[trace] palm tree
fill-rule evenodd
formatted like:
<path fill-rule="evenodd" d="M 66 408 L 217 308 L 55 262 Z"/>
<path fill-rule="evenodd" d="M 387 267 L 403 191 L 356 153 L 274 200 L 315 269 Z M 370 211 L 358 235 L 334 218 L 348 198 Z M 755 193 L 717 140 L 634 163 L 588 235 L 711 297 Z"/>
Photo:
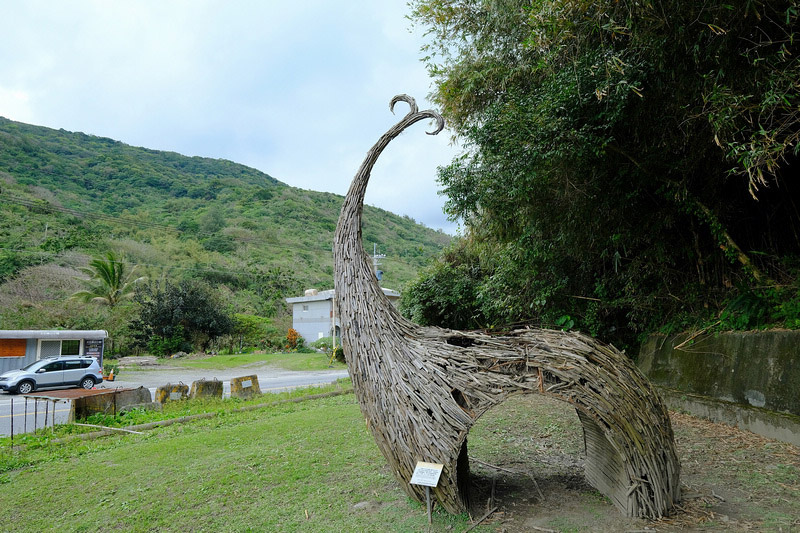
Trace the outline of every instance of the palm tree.
<path fill-rule="evenodd" d="M 128 298 L 133 294 L 135 284 L 145 279 L 145 277 L 133 278 L 136 267 L 126 272 L 127 266 L 125 262 L 117 258 L 113 251 L 108 251 L 105 258 L 96 258 L 89 262 L 89 266 L 79 269 L 89 276 L 89 279 L 77 278 L 87 285 L 87 289 L 73 293 L 72 298 L 87 302 L 93 301 L 106 304 L 112 308 L 122 300 Z"/>

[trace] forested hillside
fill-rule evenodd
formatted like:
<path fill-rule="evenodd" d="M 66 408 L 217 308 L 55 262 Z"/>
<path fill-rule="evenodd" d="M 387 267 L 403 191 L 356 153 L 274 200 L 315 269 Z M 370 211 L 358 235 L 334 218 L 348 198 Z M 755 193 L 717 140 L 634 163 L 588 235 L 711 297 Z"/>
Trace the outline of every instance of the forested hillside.
<path fill-rule="evenodd" d="M 332 288 L 332 237 L 342 200 L 341 196 L 292 188 L 261 172 L 236 163 L 133 147 L 110 139 L 28 125 L 0 118 L 0 327 L 5 329 L 59 327 L 121 329 L 136 310 L 113 310 L 68 298 L 82 287 L 79 268 L 110 251 L 150 282 L 198 281 L 213 289 L 221 304 L 233 312 L 279 318 L 283 312 L 283 298 L 300 294 L 304 288 Z M 449 241 L 448 236 L 391 213 L 367 206 L 363 231 L 366 246 L 377 244 L 379 252 L 387 256 L 382 265 L 385 286 L 399 289 Z"/>
<path fill-rule="evenodd" d="M 635 347 L 640 336 L 659 329 L 800 327 L 800 183 L 798 179 L 800 141 L 800 75 L 799 2 L 791 1 L 758 2 L 717 0 L 707 2 L 602 0 L 484 1 L 414 0 L 412 18 L 430 38 L 424 57 L 435 80 L 434 100 L 467 152 L 439 173 L 450 215 L 464 219 L 468 234 L 405 293 L 405 310 L 419 322 L 465 328 L 496 326 L 522 322 L 578 328 L 627 347 Z"/>

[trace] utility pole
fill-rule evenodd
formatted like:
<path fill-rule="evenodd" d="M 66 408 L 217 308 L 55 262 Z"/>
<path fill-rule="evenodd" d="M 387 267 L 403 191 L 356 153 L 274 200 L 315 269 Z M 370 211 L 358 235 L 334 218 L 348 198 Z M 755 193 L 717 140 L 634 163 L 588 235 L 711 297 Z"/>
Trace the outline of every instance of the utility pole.
<path fill-rule="evenodd" d="M 337 345 L 336 340 L 337 342 L 336 329 L 336 294 L 334 289 L 331 302 L 332 306 L 332 310 L 331 314 L 332 320 L 332 333 L 333 331 L 332 340 L 332 346 L 333 354 L 335 354 L 336 349 Z"/>
<path fill-rule="evenodd" d="M 337 345 L 336 322 L 336 308 L 337 304 L 336 299 L 336 292 L 334 286 L 331 302 L 332 336 L 332 354 L 330 364 L 335 356 Z M 332 246 L 332 252 L 334 252 L 334 246 Z M 334 265 L 334 271 L 335 269 L 335 263 Z"/>
<path fill-rule="evenodd" d="M 381 281 L 383 273 L 380 269 L 379 271 L 380 260 L 386 257 L 386 254 L 377 254 L 377 245 L 378 244 L 374 243 L 373 250 L 373 254 L 372 258 L 373 264 L 373 268 L 378 281 Z"/>

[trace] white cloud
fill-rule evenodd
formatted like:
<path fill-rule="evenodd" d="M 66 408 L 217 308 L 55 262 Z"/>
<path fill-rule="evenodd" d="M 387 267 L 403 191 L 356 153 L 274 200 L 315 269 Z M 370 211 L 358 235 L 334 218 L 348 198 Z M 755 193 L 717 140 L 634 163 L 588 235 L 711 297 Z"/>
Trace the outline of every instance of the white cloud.
<path fill-rule="evenodd" d="M 29 105 L 30 97 L 28 93 L 22 90 L 5 88 L 0 85 L 0 110 L 3 110 L 3 115 L 10 119 L 22 122 L 27 122 L 32 120 L 33 115 Z"/>
<path fill-rule="evenodd" d="M 224 158 L 250 165 L 294 186 L 343 194 L 368 148 L 407 110 L 398 108 L 398 117 L 390 115 L 387 102 L 397 93 L 411 93 L 424 109 L 431 84 L 418 57 L 421 38 L 408 30 L 405 0 L 332 3 L 319 0 L 280 2 L 203 0 L 122 2 L 42 0 L 10 3 L 4 10 L 4 35 L 0 49 L 0 115 L 26 122 L 111 137 L 130 144 L 194 155 Z M 457 151 L 448 145 L 446 131 L 433 140 L 416 125 L 392 144 L 376 167 L 375 178 L 368 191 L 367 202 L 399 214 L 406 214 L 430 227 L 453 228 L 440 212 L 444 199 L 436 195 L 435 167 L 447 163 Z"/>

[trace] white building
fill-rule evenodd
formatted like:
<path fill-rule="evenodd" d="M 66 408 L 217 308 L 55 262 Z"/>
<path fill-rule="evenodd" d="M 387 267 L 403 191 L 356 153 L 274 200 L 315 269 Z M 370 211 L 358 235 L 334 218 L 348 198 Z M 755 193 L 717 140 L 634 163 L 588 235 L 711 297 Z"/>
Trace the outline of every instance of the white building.
<path fill-rule="evenodd" d="M 334 290 L 317 291 L 316 289 L 305 290 L 305 296 L 286 298 L 286 302 L 292 306 L 293 322 L 293 328 L 304 338 L 307 343 L 311 343 L 321 338 L 326 337 L 340 336 L 340 324 L 338 316 L 334 316 L 333 302 L 335 294 Z M 392 304 L 396 306 L 401 294 L 391 289 L 381 288 Z"/>

